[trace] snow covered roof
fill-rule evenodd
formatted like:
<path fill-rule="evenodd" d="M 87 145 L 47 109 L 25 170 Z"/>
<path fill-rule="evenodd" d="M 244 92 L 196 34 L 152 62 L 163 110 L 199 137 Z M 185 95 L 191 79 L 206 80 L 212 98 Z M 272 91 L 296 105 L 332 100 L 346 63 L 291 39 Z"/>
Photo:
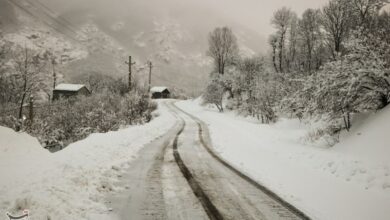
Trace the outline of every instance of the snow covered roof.
<path fill-rule="evenodd" d="M 86 86 L 82 84 L 60 84 L 56 86 L 54 90 L 61 91 L 78 91 L 84 87 Z"/>
<path fill-rule="evenodd" d="M 151 90 L 152 93 L 159 92 L 163 92 L 164 90 L 168 90 L 169 91 L 167 87 L 161 86 L 155 86 L 157 87 L 152 87 Z"/>

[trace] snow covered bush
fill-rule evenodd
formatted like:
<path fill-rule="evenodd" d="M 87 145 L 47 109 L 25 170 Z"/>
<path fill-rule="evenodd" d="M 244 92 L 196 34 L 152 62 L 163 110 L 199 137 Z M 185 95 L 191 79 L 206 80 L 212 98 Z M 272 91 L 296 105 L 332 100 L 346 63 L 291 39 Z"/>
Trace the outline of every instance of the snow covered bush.
<path fill-rule="evenodd" d="M 64 147 L 70 143 L 84 138 L 92 133 L 104 133 L 110 131 L 117 130 L 126 125 L 139 124 L 151 121 L 151 112 L 156 109 L 156 105 L 150 101 L 149 97 L 142 93 L 138 92 L 130 93 L 123 96 L 106 91 L 101 93 L 96 94 L 86 97 L 81 96 L 68 99 L 60 100 L 54 102 L 43 106 L 37 109 L 36 114 L 32 128 L 27 131 L 37 137 L 44 146 L 48 148 L 57 146 Z"/>
<path fill-rule="evenodd" d="M 215 76 L 209 83 L 206 88 L 205 93 L 204 91 L 203 98 L 204 104 L 212 104 L 216 106 L 220 112 L 223 112 L 223 98 L 225 91 L 223 86 L 222 81 L 220 76 Z"/>
<path fill-rule="evenodd" d="M 330 133 L 336 133 L 343 129 L 349 130 L 352 125 L 351 119 L 353 114 L 375 111 L 383 108 L 389 104 L 390 100 L 390 69 L 386 67 L 386 63 L 384 57 L 377 48 L 367 43 L 368 39 L 355 38 L 346 44 L 347 55 L 338 58 L 334 61 L 326 63 L 318 72 L 310 76 L 302 78 L 302 87 L 293 95 L 285 99 L 286 107 L 292 111 L 299 117 L 313 117 L 326 118 L 331 128 L 327 129 Z"/>
<path fill-rule="evenodd" d="M 14 112 L 4 112 L 0 118 L 0 125 L 16 129 L 17 123 L 25 131 L 37 137 L 45 148 L 57 147 L 61 148 L 73 142 L 84 138 L 93 133 L 103 133 L 116 130 L 128 125 L 141 124 L 149 122 L 152 118 L 152 112 L 157 109 L 157 104 L 151 101 L 147 93 L 140 90 L 135 90 L 131 93 L 128 93 L 123 95 L 105 90 L 106 91 L 86 97 L 82 96 L 59 100 L 49 103 L 43 103 L 35 106 L 34 111 L 34 120 L 31 127 L 20 124 Z M 28 112 L 23 113 L 28 115 Z"/>
<path fill-rule="evenodd" d="M 152 119 L 151 112 L 157 107 L 149 100 L 148 93 L 137 88 L 128 93 L 126 84 L 122 80 L 99 75 L 88 75 L 85 83 L 93 87 L 93 95 L 86 97 L 82 96 L 50 102 L 52 91 L 53 79 L 56 83 L 57 77 L 51 75 L 47 68 L 51 66 L 48 58 L 37 51 L 24 48 L 16 47 L 4 54 L 4 48 L 0 43 L 0 125 L 27 132 L 37 137 L 44 146 L 49 148 L 53 146 L 63 147 L 70 143 L 84 138 L 93 132 L 106 132 L 119 129 L 123 126 L 148 122 Z M 34 99 L 33 111 L 30 111 L 30 104 Z"/>

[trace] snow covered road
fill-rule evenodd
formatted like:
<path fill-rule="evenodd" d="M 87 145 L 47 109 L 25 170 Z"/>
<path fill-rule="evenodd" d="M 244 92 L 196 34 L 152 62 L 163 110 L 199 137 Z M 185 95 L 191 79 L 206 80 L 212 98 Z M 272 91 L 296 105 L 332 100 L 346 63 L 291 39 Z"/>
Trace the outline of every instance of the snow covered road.
<path fill-rule="evenodd" d="M 173 110 L 184 122 L 184 128 L 179 137 L 178 146 L 178 151 L 181 156 L 183 162 L 188 168 L 194 179 L 199 185 L 201 189 L 215 207 L 218 214 L 208 212 L 210 218 L 215 219 L 303 219 L 307 218 L 303 213 L 286 203 L 270 191 L 264 191 L 264 187 L 260 186 L 252 180 L 220 159 L 217 155 L 212 153 L 211 144 L 209 137 L 207 126 L 198 119 L 175 106 Z"/>
<path fill-rule="evenodd" d="M 177 132 L 181 129 L 182 125 L 176 117 L 176 123 L 168 132 L 152 142 L 146 145 L 139 153 L 139 157 L 130 163 L 128 169 L 120 180 L 116 185 L 126 189 L 119 193 L 113 192 L 108 199 L 108 203 L 112 204 L 113 212 L 109 217 L 112 219 L 153 219 L 207 219 L 207 215 L 203 210 L 199 202 L 193 194 L 187 183 L 183 177 L 173 158 L 172 151 L 172 141 L 175 137 Z M 166 108 L 166 104 L 160 103 L 160 108 Z"/>
<path fill-rule="evenodd" d="M 140 153 L 140 157 L 132 162 L 128 172 L 119 184 L 128 186 L 126 191 L 111 196 L 110 201 L 113 205 L 114 211 L 113 215 L 120 219 L 248 219 L 306 219 L 303 214 L 270 192 L 266 191 L 240 172 L 218 160 L 215 155 L 210 154 L 210 142 L 205 124 L 174 106 L 171 100 L 161 105 L 166 105 L 177 121 L 175 125 L 169 132 L 145 147 Z"/>

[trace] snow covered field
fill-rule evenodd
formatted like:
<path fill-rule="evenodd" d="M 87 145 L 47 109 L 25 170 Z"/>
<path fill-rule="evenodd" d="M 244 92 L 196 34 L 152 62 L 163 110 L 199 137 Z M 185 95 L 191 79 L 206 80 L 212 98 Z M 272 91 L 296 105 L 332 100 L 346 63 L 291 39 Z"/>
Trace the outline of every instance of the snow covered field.
<path fill-rule="evenodd" d="M 105 191 L 121 191 L 119 187 L 114 187 L 114 183 L 132 160 L 137 157 L 137 152 L 145 145 L 165 133 L 176 121 L 165 107 L 161 106 L 158 111 L 159 116 L 147 124 L 140 126 L 134 126 L 115 132 L 111 132 L 104 134 L 94 134 L 83 140 L 70 145 L 62 151 L 52 154 L 41 147 L 36 139 L 24 133 L 17 133 L 8 128 L 0 127 L 0 217 L 7 211 L 17 214 L 24 209 L 30 209 L 31 219 L 97 219 L 103 218 L 111 210 L 104 203 Z"/>
<path fill-rule="evenodd" d="M 232 113 L 219 114 L 216 110 L 199 106 L 199 100 L 194 101 L 185 101 L 177 103 L 180 108 L 198 117 L 209 125 L 212 140 L 217 152 L 228 161 L 254 178 L 315 219 L 343 220 L 350 219 L 369 219 L 384 220 L 390 218 L 390 150 L 389 145 L 386 141 L 390 125 L 390 107 L 358 123 L 350 133 L 341 138 L 341 142 L 332 148 L 309 146 L 302 143 L 301 137 L 305 136 L 309 130 L 307 125 L 302 124 L 295 120 L 282 119 L 278 123 L 271 125 L 262 125 L 257 120 L 239 117 Z"/>

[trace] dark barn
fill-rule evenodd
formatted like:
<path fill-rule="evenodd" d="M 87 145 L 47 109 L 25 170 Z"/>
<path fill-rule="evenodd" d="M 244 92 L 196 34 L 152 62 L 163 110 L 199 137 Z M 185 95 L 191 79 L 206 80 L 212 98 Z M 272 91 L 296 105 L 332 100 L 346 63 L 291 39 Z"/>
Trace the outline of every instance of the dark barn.
<path fill-rule="evenodd" d="M 67 98 L 80 95 L 90 95 L 91 93 L 85 85 L 79 84 L 58 84 L 53 91 L 53 100 L 57 100 L 61 98 Z"/>
<path fill-rule="evenodd" d="M 153 99 L 163 99 L 170 98 L 170 92 L 167 87 L 155 87 L 151 88 L 151 94 Z"/>

